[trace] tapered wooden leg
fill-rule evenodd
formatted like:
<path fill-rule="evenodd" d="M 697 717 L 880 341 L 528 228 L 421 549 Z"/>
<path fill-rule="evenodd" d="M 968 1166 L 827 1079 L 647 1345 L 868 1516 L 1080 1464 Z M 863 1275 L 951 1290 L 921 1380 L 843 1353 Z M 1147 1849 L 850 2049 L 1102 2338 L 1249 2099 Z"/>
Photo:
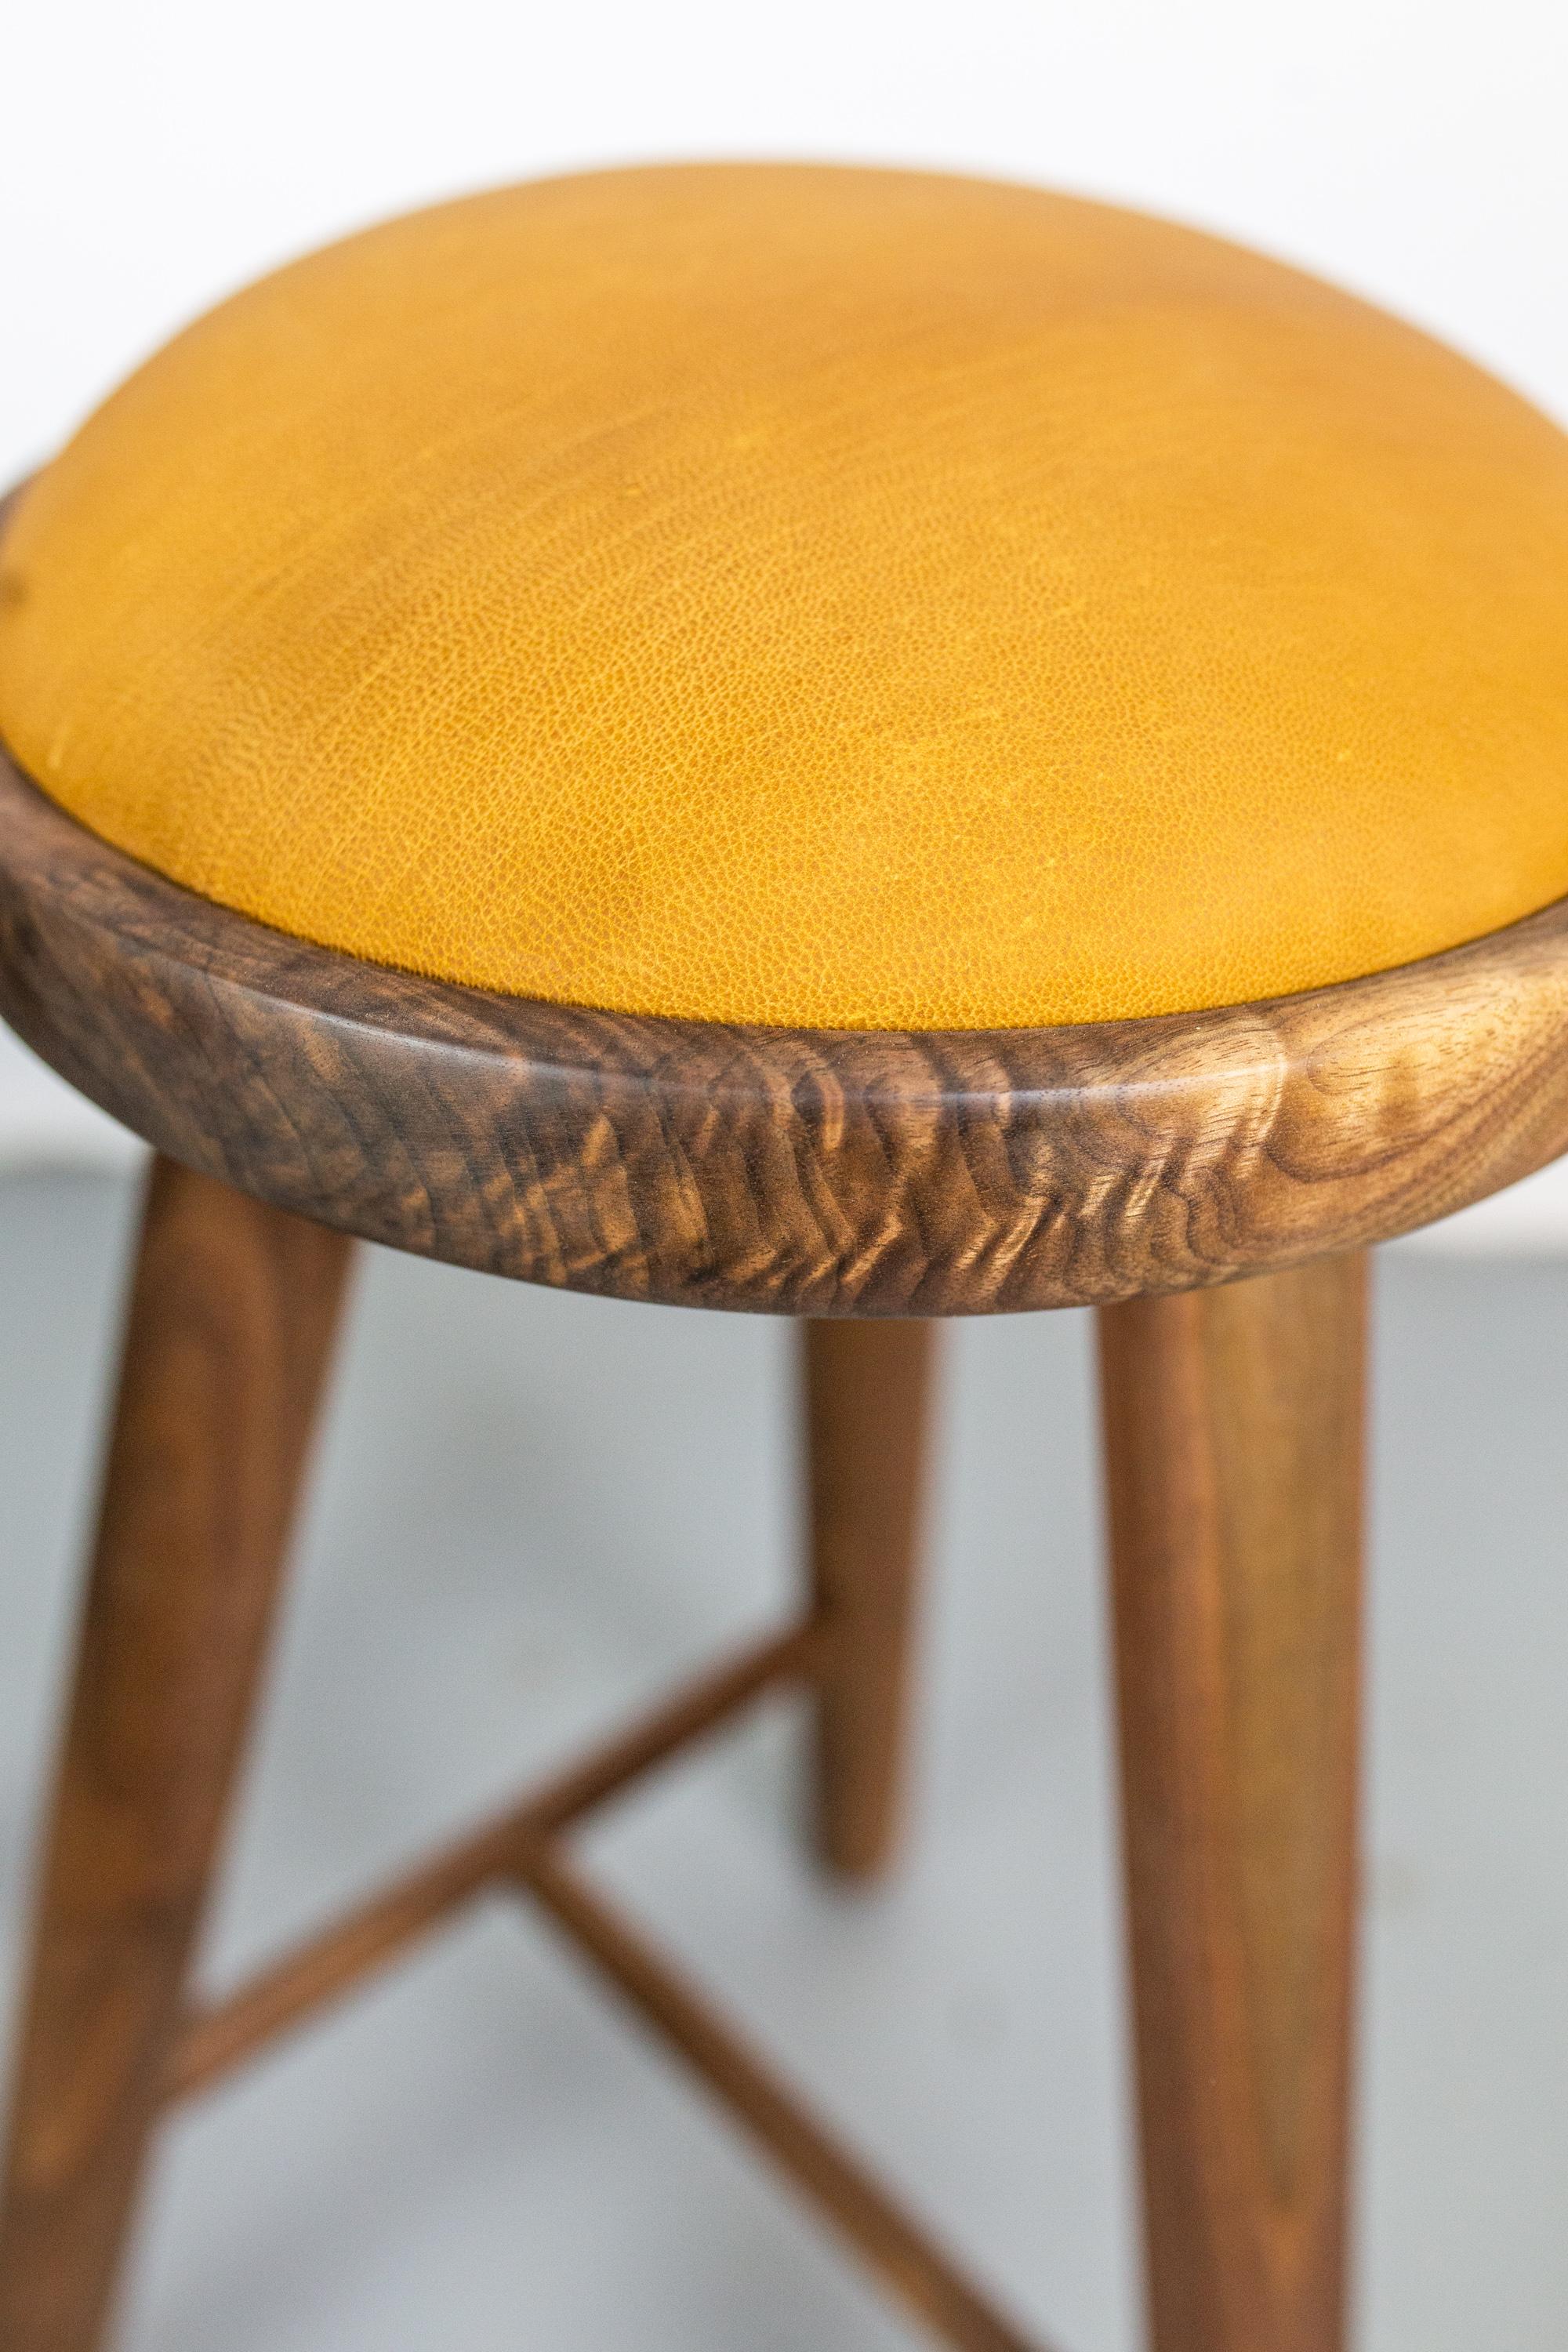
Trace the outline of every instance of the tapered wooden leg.
<path fill-rule="evenodd" d="M 1350 1257 L 1203 1293 L 1123 1304 L 1101 1312 L 1100 1331 L 1152 2327 L 1156 2352 L 1339 2352 L 1344 2341 L 1348 2093 L 1354 1916 L 1359 1578 L 1363 1454 L 1365 1261 Z"/>
<path fill-rule="evenodd" d="M 932 1325 L 921 1321 L 820 1321 L 802 1324 L 809 1493 L 809 1570 L 814 1596 L 827 1628 L 816 1717 L 816 1833 L 820 1856 L 833 1870 L 854 1878 L 874 1876 L 890 1859 L 900 1824 L 924 1466 L 934 1349 Z"/>
<path fill-rule="evenodd" d="M 95 2352 L 103 2340 L 119 2260 L 177 2030 L 187 1969 L 262 1655 L 287 1534 L 348 1259 L 343 1239 L 161 1160 L 151 1177 L 69 1720 L 37 1899 L 33 1971 L 23 2020 L 0 2223 L 0 2344 L 6 2352 Z"/>

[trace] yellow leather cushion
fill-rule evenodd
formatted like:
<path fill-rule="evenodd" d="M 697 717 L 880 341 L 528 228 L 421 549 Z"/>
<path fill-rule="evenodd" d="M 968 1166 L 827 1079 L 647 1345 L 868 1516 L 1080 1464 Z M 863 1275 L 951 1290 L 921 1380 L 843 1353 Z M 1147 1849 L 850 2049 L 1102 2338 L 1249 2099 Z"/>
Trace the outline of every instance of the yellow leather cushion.
<path fill-rule="evenodd" d="M 0 554 L 0 733 L 48 793 L 97 832 L 208 898 L 356 955 L 489 987 L 610 1008 L 808 1025 L 1015 1025 L 1192 1008 L 1360 975 L 1466 940 L 1568 892 L 1568 441 L 1518 397 L 1406 326 L 1283 267 L 1171 225 L 1020 187 L 894 172 L 746 166 L 624 171 L 507 189 L 393 222 L 286 268 L 201 320 L 129 381 L 28 490 Z"/>

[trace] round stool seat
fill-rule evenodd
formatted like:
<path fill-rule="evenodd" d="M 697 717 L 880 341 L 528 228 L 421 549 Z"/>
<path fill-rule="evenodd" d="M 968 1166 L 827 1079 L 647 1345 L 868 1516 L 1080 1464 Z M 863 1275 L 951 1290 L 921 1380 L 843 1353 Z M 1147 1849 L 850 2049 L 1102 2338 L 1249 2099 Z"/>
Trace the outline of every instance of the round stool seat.
<path fill-rule="evenodd" d="M 284 269 L 189 328 L 110 400 L 21 498 L 0 550 L 0 731 L 22 771 L 103 840 L 206 898 L 315 944 L 446 982 L 607 1012 L 816 1029 L 1006 1029 L 1226 1006 L 1387 971 L 1509 925 L 1568 892 L 1568 441 L 1520 398 L 1408 327 L 1291 270 L 1188 230 L 1019 187 L 885 171 L 724 166 L 595 173 L 470 198 L 375 229 Z"/>

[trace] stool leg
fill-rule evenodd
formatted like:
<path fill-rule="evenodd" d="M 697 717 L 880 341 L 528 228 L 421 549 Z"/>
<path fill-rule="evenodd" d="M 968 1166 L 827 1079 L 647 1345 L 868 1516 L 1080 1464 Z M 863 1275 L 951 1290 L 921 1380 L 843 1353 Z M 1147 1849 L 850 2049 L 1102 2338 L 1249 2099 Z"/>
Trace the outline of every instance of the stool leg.
<path fill-rule="evenodd" d="M 1173 1299 L 1141 1299 L 1101 1311 L 1100 1339 L 1121 1730 L 1121 1763 L 1152 2340 L 1157 2352 L 1339 2352 L 1344 2342 L 1347 2141 L 1354 1909 L 1360 1532 L 1363 1473 L 1365 1260 L 1352 1256 Z"/>
<path fill-rule="evenodd" d="M 821 1320 L 801 1326 L 809 1493 L 809 1572 L 814 1599 L 828 1627 L 816 1723 L 816 1843 L 821 1859 L 837 1873 L 859 1879 L 876 1876 L 891 1858 L 900 1827 L 907 1741 L 920 1529 L 934 1346 L 929 1321 Z"/>
<path fill-rule="evenodd" d="M 32 1976 L 23 2022 L 0 2221 L 0 2343 L 6 2352 L 94 2352 L 103 2340 L 120 2256 L 163 2087 L 193 1946 L 265 1645 L 279 1570 L 348 1258 L 345 1240 L 160 1160 L 151 1175 L 70 1713 L 37 1898 Z"/>

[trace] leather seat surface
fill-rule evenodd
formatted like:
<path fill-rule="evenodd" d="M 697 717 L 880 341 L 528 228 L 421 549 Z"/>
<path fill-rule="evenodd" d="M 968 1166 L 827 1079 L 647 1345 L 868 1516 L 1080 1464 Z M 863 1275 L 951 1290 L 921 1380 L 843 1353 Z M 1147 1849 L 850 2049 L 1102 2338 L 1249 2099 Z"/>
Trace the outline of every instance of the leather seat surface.
<path fill-rule="evenodd" d="M 1410 327 L 1275 262 L 1174 226 L 1024 187 L 893 171 L 700 165 L 589 174 L 484 194 L 380 226 L 284 268 L 194 324 L 120 389 L 25 492 L 0 551 L 0 735 L 47 793 L 110 841 L 218 903 L 361 957 L 500 990 L 613 1009 L 812 1026 L 994 1026 L 1088 1020 L 1233 1003 L 1372 972 L 1477 937 L 1568 892 L 1568 439 L 1521 398 Z"/>

